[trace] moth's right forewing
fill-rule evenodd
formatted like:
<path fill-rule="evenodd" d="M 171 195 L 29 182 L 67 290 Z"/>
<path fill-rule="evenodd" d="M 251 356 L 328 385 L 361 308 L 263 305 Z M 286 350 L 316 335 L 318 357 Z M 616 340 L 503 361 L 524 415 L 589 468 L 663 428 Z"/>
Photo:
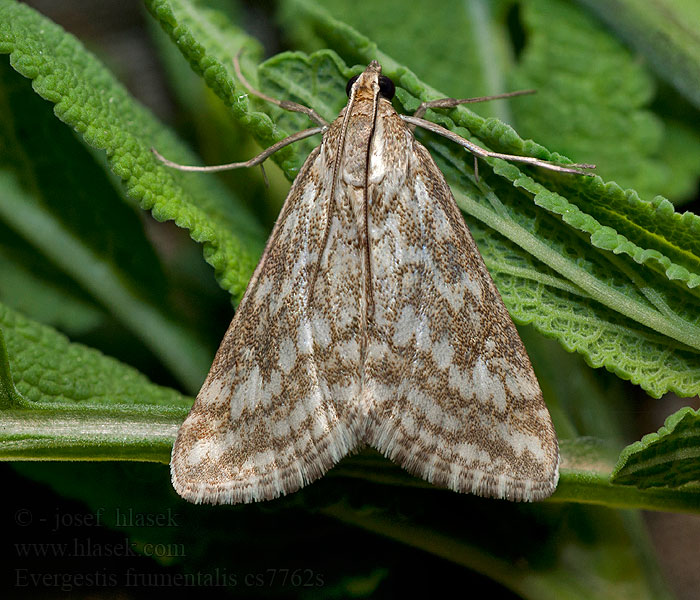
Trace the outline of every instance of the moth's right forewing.
<path fill-rule="evenodd" d="M 192 502 L 235 503 L 269 499 L 291 492 L 316 479 L 358 444 L 354 426 L 360 389 L 361 289 L 360 238 L 348 199 L 333 188 L 333 167 L 340 124 L 332 124 L 322 143 L 307 160 L 294 183 L 251 282 L 218 351 L 209 374 L 190 413 L 180 429 L 172 452 L 171 469 L 173 484 L 178 493 Z"/>

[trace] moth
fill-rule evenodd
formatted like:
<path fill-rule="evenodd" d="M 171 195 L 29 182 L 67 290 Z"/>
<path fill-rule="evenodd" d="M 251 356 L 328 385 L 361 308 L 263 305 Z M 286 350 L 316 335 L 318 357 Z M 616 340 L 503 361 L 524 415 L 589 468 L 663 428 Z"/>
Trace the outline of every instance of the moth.
<path fill-rule="evenodd" d="M 249 162 L 207 168 L 179 166 L 157 155 L 169 165 L 186 170 L 209 170 L 256 165 L 284 145 L 322 131 L 323 139 L 306 160 L 294 182 L 255 271 L 189 415 L 180 428 L 172 452 L 171 469 L 173 488 L 188 501 L 227 504 L 267 500 L 295 491 L 318 478 L 346 455 L 366 445 L 375 448 L 413 474 L 450 490 L 519 501 L 540 500 L 550 495 L 557 485 L 559 460 L 557 437 L 525 349 L 444 178 L 428 151 L 413 137 L 412 126 L 420 125 L 456 141 L 477 155 L 507 158 L 573 174 L 593 165 L 563 165 L 487 151 L 418 116 L 399 116 L 391 104 L 394 85 L 375 60 L 347 85 L 348 104 L 330 125 L 311 109 L 267 97 L 246 83 L 235 60 L 236 73 L 251 93 L 311 117 L 319 125 L 278 143 Z M 470 100 L 444 99 L 423 104 L 416 115 L 422 115 L 427 107 L 454 106 Z"/>

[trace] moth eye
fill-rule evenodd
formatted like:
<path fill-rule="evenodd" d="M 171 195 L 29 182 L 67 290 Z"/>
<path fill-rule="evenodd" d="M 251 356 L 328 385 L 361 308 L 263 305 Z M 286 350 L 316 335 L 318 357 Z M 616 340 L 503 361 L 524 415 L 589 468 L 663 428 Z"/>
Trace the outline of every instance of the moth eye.
<path fill-rule="evenodd" d="M 348 82 L 346 86 L 346 94 L 349 98 L 350 96 L 351 90 L 353 85 L 357 80 L 359 77 L 359 75 L 354 75 Z"/>
<path fill-rule="evenodd" d="M 389 100 L 393 99 L 395 92 L 395 86 L 392 80 L 388 77 L 382 75 L 379 78 L 380 95 Z"/>

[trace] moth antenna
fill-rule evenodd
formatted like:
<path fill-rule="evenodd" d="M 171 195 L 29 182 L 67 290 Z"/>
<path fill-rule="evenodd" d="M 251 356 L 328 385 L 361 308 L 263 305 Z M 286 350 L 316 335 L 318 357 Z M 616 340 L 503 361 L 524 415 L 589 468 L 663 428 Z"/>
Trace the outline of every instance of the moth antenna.
<path fill-rule="evenodd" d="M 476 103 L 519 96 L 536 94 L 538 90 L 532 89 L 521 90 L 494 95 L 460 99 L 448 98 L 444 98 L 422 102 L 418 109 L 414 112 L 413 116 L 421 119 L 429 108 L 453 108 L 459 105 L 470 103 Z"/>
<path fill-rule="evenodd" d="M 585 163 L 572 163 L 568 165 L 562 165 L 532 157 L 506 154 L 490 151 L 485 149 L 439 125 L 423 119 L 413 116 L 399 115 L 404 121 L 413 125 L 421 127 L 444 137 L 466 148 L 475 155 L 483 157 L 499 158 L 510 161 L 525 163 L 558 172 L 577 174 L 587 176 L 595 175 L 582 170 L 583 169 L 594 169 L 596 165 Z"/>
<path fill-rule="evenodd" d="M 282 148 L 295 142 L 325 131 L 326 126 L 307 129 L 287 137 L 266 149 L 259 154 L 248 161 L 209 166 L 199 166 L 185 165 L 174 162 L 166 158 L 158 152 L 155 148 L 151 147 L 151 151 L 159 161 L 167 166 L 181 171 L 192 172 L 216 172 L 241 168 L 251 167 L 260 164 L 270 156 Z"/>

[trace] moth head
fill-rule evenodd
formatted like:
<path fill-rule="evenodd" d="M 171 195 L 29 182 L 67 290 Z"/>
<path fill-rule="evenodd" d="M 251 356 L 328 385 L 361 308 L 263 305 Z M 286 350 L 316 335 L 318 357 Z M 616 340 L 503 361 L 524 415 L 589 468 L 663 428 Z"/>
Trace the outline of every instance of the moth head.
<path fill-rule="evenodd" d="M 362 74 L 352 77 L 348 82 L 346 88 L 346 93 L 349 98 L 360 96 L 366 96 L 373 97 L 378 95 L 390 101 L 393 97 L 395 93 L 395 85 L 391 79 L 381 74 L 381 67 L 377 61 L 372 61 Z"/>

